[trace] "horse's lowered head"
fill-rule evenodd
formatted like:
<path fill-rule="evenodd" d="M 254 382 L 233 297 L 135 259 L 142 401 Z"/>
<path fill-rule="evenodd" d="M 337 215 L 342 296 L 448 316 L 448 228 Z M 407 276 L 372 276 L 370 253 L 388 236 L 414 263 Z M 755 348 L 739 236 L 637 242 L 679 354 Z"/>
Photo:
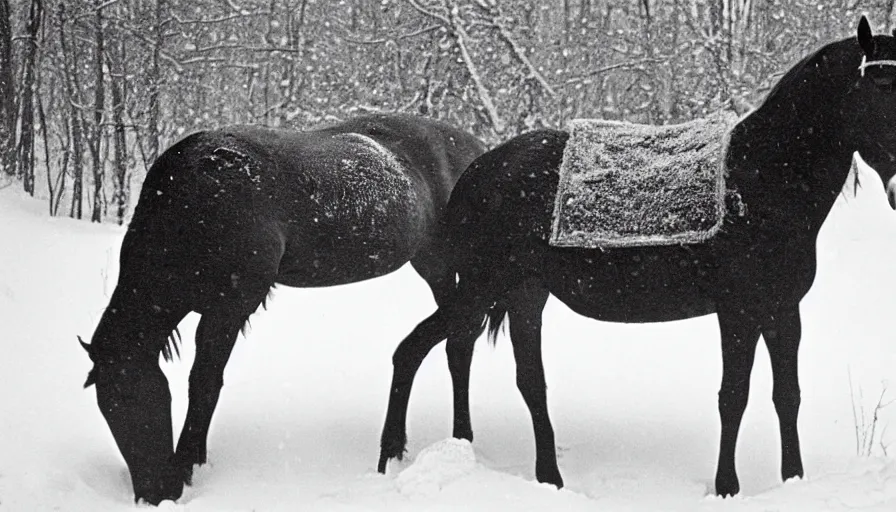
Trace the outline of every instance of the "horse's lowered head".
<path fill-rule="evenodd" d="M 168 358 L 173 344 L 165 335 L 154 335 L 123 318 L 115 318 L 119 312 L 107 308 L 90 344 L 78 340 L 94 364 L 88 375 L 83 387 L 95 386 L 98 405 L 128 466 L 135 495 L 135 501 L 144 500 L 154 506 L 164 500 L 175 500 L 181 496 L 184 483 L 183 476 L 173 465 L 173 438 L 170 405 L 171 400 L 167 380 L 158 365 L 159 348 L 151 349 L 161 342 L 165 348 L 160 350 Z M 134 333 L 123 334 L 122 329 Z"/>
<path fill-rule="evenodd" d="M 867 19 L 863 16 L 858 26 L 857 41 L 860 51 L 854 59 L 853 86 L 847 97 L 847 103 L 842 106 L 845 138 L 854 145 L 864 160 L 878 173 L 886 188 L 890 205 L 896 210 L 896 115 L 896 52 L 896 31 L 891 35 L 873 35 Z"/>

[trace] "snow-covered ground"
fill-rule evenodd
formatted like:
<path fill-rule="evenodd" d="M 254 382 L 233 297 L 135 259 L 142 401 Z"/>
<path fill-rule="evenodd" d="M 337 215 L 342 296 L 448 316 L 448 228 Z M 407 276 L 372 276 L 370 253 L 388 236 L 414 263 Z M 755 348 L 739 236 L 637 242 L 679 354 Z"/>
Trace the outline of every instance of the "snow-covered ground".
<path fill-rule="evenodd" d="M 421 367 L 409 408 L 409 457 L 382 476 L 374 472 L 391 371 L 391 354 L 398 341 L 434 308 L 427 288 L 408 266 L 384 278 L 348 286 L 314 290 L 278 289 L 268 311 L 255 314 L 248 337 L 238 343 L 225 375 L 225 387 L 210 434 L 210 464 L 200 469 L 179 503 L 163 502 L 161 509 L 200 511 L 259 510 L 480 510 L 745 511 L 896 510 L 896 403 L 881 413 L 876 430 L 890 446 L 890 458 L 875 444 L 872 457 L 857 457 L 849 373 L 857 403 L 870 411 L 886 383 L 890 400 L 896 397 L 896 213 L 889 210 L 878 178 L 863 170 L 864 188 L 840 198 L 819 239 L 819 277 L 802 306 L 804 330 L 800 364 L 803 399 L 800 420 L 806 480 L 779 482 L 779 442 L 766 349 L 757 354 L 751 398 L 740 436 L 738 466 L 743 493 L 727 501 L 711 496 L 719 433 L 716 400 L 721 368 L 715 316 L 673 323 L 644 325 L 607 324 L 581 318 L 553 298 L 545 311 L 544 345 L 549 399 L 566 487 L 562 491 L 534 482 L 533 437 L 528 413 L 515 387 L 512 353 L 505 337 L 494 350 L 482 341 L 476 348 L 472 381 L 473 444 L 451 440 L 450 378 L 439 346 Z M 88 340 L 114 287 L 122 228 L 46 217 L 45 203 L 0 190 L 0 320 L 6 333 L 0 341 L 0 511 L 63 510 L 105 511 L 134 508 L 127 471 L 95 403 L 94 391 L 80 388 L 91 363 L 76 342 L 76 334 Z M 172 384 L 176 423 L 183 421 L 195 315 L 180 325 L 185 339 L 184 360 L 164 366 Z"/>

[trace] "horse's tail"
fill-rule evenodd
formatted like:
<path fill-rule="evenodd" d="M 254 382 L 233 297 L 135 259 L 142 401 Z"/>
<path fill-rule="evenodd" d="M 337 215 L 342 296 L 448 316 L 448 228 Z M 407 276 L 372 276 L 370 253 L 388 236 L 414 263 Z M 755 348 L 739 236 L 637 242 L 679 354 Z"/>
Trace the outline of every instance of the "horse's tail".
<path fill-rule="evenodd" d="M 487 311 L 488 339 L 491 344 L 495 346 L 498 333 L 501 331 L 507 312 L 507 306 L 502 301 L 498 301 Z"/>

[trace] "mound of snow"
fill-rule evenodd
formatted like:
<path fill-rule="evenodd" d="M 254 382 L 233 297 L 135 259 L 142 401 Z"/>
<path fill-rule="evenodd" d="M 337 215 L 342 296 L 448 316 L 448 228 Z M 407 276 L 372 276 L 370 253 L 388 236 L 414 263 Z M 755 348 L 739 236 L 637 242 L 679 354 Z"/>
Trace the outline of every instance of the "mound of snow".
<path fill-rule="evenodd" d="M 396 483 L 400 492 L 404 494 L 427 494 L 439 491 L 446 485 L 472 473 L 476 468 L 476 458 L 470 441 L 451 438 L 436 443 L 422 450 L 415 459 L 412 465 L 403 470 L 396 478 Z"/>

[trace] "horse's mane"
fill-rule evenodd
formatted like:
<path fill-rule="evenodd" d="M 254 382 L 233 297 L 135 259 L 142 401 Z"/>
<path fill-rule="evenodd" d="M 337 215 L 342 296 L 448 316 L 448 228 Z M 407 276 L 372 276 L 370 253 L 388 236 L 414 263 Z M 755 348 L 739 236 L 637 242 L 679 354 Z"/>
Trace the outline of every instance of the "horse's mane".
<path fill-rule="evenodd" d="M 818 69 L 819 62 L 823 59 L 837 67 L 842 67 L 849 56 L 850 43 L 856 43 L 853 37 L 825 44 L 798 61 L 789 68 L 774 85 L 756 107 L 741 117 L 732 130 L 741 130 L 746 128 L 745 122 L 750 120 L 761 124 L 769 118 L 768 114 L 776 109 L 775 102 L 782 101 L 794 100 L 793 95 L 798 94 L 805 89 L 801 86 L 809 73 L 818 73 Z M 856 61 L 856 71 L 860 62 Z M 734 150 L 733 144 L 728 150 Z M 747 151 L 749 148 L 740 148 Z M 854 48 L 858 50 L 857 43 Z"/>
<path fill-rule="evenodd" d="M 167 337 L 165 342 L 160 350 L 160 355 L 168 362 L 173 362 L 175 356 L 179 359 L 181 355 L 180 350 L 180 346 L 183 342 L 178 327 L 175 327 Z M 96 383 L 96 370 L 95 365 L 88 373 L 84 386 L 86 388 Z M 273 294 L 273 286 L 262 300 L 261 306 L 267 310 L 267 303 L 271 298 Z M 84 349 L 90 354 L 92 345 L 86 344 L 79 336 L 78 339 Z M 242 333 L 244 337 L 249 326 L 249 320 L 247 318 L 241 329 Z"/>
<path fill-rule="evenodd" d="M 828 50 L 833 43 L 821 47 L 812 53 L 802 58 L 785 73 L 771 89 L 765 97 L 760 105 L 756 110 L 758 110 L 764 105 L 768 103 L 773 99 L 780 95 L 782 90 L 788 90 L 798 78 L 802 76 L 804 71 L 810 64 L 815 62 L 820 56 Z"/>

